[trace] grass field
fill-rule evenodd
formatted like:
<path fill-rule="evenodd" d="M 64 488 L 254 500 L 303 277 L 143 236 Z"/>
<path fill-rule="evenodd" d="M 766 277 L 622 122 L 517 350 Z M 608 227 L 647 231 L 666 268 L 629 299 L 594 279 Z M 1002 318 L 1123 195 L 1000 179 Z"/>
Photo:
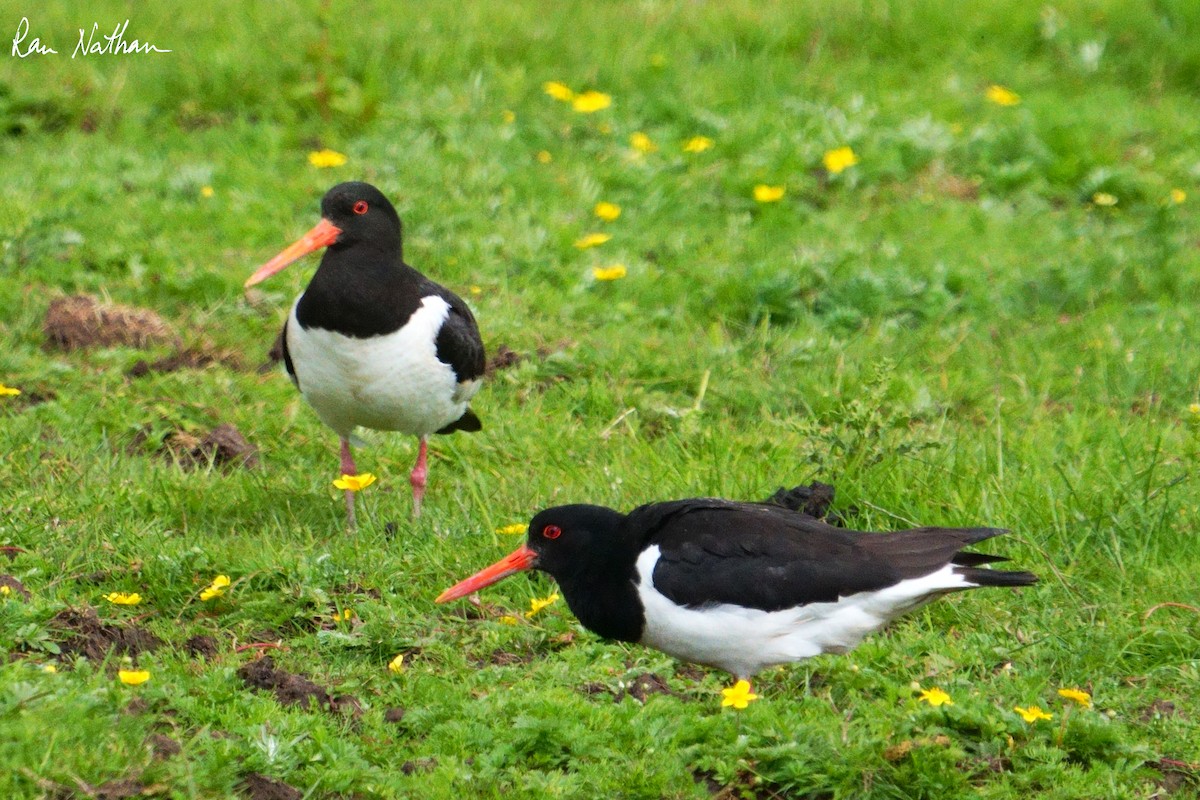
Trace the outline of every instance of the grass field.
<path fill-rule="evenodd" d="M 104 3 L 3 4 L 0 31 L 16 31 L 20 20 L 59 54 L 0 59 L 0 384 L 20 390 L 0 402 L 0 797 L 102 797 L 1180 798 L 1200 795 L 1200 318 L 1200 6 L 1192 0 L 823 2 L 367 3 Z M 483 593 L 483 606 L 432 604 L 437 592 L 514 548 L 521 537 L 498 532 L 557 502 L 594 502 L 619 507 L 700 494 L 752 500 L 812 479 L 837 485 L 836 511 L 858 528 L 985 524 L 1013 529 L 990 548 L 1043 577 L 1035 588 L 975 592 L 932 604 L 852 651 L 761 674 L 744 712 L 720 707 L 728 676 L 590 635 L 559 601 L 527 619 L 531 601 L 554 591 L 548 578 L 513 579 Z M 315 267 L 314 258 L 245 294 L 240 285 L 256 267 L 315 223 L 324 190 L 351 178 L 372 181 L 393 199 L 405 223 L 407 260 L 471 301 L 490 351 L 520 356 L 491 376 L 474 403 L 485 430 L 434 440 L 424 516 L 412 522 L 407 478 L 416 442 L 373 434 L 358 463 L 380 479 L 360 496 L 360 531 L 348 536 L 336 478 L 337 445 L 278 368 L 260 371 L 286 310 Z M 157 312 L 174 333 L 150 345 L 56 349 L 42 328 L 51 301 L 77 293 Z M 187 455 L 219 424 L 233 424 L 259 451 L 254 469 Z M 81 27 L 109 32 L 128 17 L 126 35 L 171 53 L 71 57 Z M 610 106 L 588 113 L 543 91 L 548 80 L 610 96 Z M 327 148 L 346 155 L 343 166 L 316 168 L 308 154 Z M 826 169 L 825 154 L 846 146 L 858 162 Z M 936 708 L 917 698 L 936 686 L 953 700 Z M 1033 705 L 1052 717 L 1029 723 L 1013 708 Z M 218 597 L 200 598 L 218 574 L 232 582 Z M 1090 708 L 1057 694 L 1061 688 L 1090 692 Z M 785 188 L 774 202 L 755 200 L 757 185 Z M 122 684 L 119 669 L 149 672 L 140 686 Z M 593 213 L 600 200 L 621 207 L 609 222 Z M 138 592 L 139 605 L 113 604 L 112 592 Z M 612 239 L 584 249 L 576 241 L 600 231 Z"/>

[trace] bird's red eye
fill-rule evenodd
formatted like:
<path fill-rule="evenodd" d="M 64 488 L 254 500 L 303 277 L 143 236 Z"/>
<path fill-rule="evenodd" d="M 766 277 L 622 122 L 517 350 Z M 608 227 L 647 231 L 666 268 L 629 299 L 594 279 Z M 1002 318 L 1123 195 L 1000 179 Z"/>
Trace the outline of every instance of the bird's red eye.
<path fill-rule="evenodd" d="M 553 525 L 548 525 L 542 530 L 542 536 L 548 539 L 557 539 L 563 533 L 560 527 Z"/>
<path fill-rule="evenodd" d="M 362 215 L 368 212 L 368 202 L 360 200 L 354 204 L 353 209 L 354 213 L 358 215 Z"/>

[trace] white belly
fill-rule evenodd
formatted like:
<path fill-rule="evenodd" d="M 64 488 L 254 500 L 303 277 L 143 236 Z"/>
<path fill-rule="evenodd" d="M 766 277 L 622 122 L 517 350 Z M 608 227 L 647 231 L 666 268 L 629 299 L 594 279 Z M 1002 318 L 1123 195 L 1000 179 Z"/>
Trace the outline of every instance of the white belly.
<path fill-rule="evenodd" d="M 921 605 L 940 593 L 971 586 L 949 566 L 922 578 L 903 581 L 882 591 L 853 594 L 831 603 L 816 603 L 772 612 L 721 603 L 703 608 L 682 608 L 657 591 L 652 584 L 653 569 L 659 558 L 660 550 L 656 545 L 643 552 L 637 563 L 639 593 L 645 609 L 645 627 L 641 642 L 683 660 L 717 667 L 745 679 L 767 666 L 788 663 L 824 653 L 844 653 L 858 644 L 864 636 L 882 627 L 897 616 Z"/>
<path fill-rule="evenodd" d="M 450 309 L 441 297 L 429 296 L 401 329 L 391 334 L 360 339 L 317 328 L 302 329 L 293 304 L 287 329 L 287 345 L 301 393 L 323 421 L 345 438 L 358 426 L 421 436 L 430 434 L 461 417 L 479 385 L 479 380 L 459 384 L 451 367 L 436 358 L 436 336 Z"/>

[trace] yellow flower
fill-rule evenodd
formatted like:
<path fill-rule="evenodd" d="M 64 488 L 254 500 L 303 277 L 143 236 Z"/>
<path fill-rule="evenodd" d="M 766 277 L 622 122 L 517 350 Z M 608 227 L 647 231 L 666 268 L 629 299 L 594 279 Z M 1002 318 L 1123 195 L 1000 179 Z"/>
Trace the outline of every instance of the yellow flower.
<path fill-rule="evenodd" d="M 131 606 L 139 604 L 143 598 L 137 593 L 112 592 L 103 597 L 110 602 L 117 605 L 126 605 Z"/>
<path fill-rule="evenodd" d="M 1118 204 L 1118 198 L 1110 193 L 1104 192 L 1096 192 L 1092 197 L 1092 203 L 1098 206 L 1105 207 L 1111 207 Z"/>
<path fill-rule="evenodd" d="M 1052 719 L 1053 715 L 1044 711 L 1036 705 L 1032 705 L 1027 708 L 1017 707 L 1013 709 L 1028 723 L 1034 723 L 1040 720 L 1048 720 Z"/>
<path fill-rule="evenodd" d="M 572 101 L 572 107 L 574 111 L 581 113 L 593 113 L 609 107 L 612 103 L 612 99 L 610 95 L 593 90 L 589 90 L 574 97 Z"/>
<path fill-rule="evenodd" d="M 1065 688 L 1061 688 L 1056 692 L 1061 696 L 1071 700 L 1085 707 L 1092 707 L 1092 702 L 1091 696 L 1088 692 L 1077 689 Z"/>
<path fill-rule="evenodd" d="M 544 598 L 537 598 L 531 599 L 530 610 L 524 615 L 528 618 L 533 617 L 547 607 L 556 602 L 559 598 L 559 594 L 555 592 Z"/>
<path fill-rule="evenodd" d="M 1194 403 L 1189 404 L 1188 409 L 1189 413 L 1193 415 L 1200 415 L 1200 403 Z"/>
<path fill-rule="evenodd" d="M 53 674 L 57 673 L 57 667 L 53 664 L 45 664 L 41 667 L 41 671 L 45 673 Z"/>
<path fill-rule="evenodd" d="M 204 198 L 212 198 L 215 194 L 214 187 L 207 185 L 201 187 L 200 191 L 200 195 Z"/>
<path fill-rule="evenodd" d="M 918 701 L 925 702 L 935 707 L 945 705 L 953 705 L 953 702 L 949 694 L 937 687 L 934 687 L 927 690 L 923 690 L 919 696 Z"/>
<path fill-rule="evenodd" d="M 754 187 L 753 192 L 754 199 L 760 203 L 765 203 L 776 202 L 782 199 L 785 193 L 784 185 L 772 186 L 764 184 L 759 184 Z"/>
<path fill-rule="evenodd" d="M 1187 193 L 1183 190 L 1178 188 L 1174 188 L 1170 190 L 1169 196 L 1171 203 L 1178 205 L 1186 201 L 1187 197 Z"/>
<path fill-rule="evenodd" d="M 737 681 L 733 687 L 721 689 L 721 693 L 723 697 L 721 705 L 724 707 L 732 707 L 738 710 L 747 708 L 751 701 L 758 699 L 758 695 L 751 692 L 749 682 L 743 679 Z"/>
<path fill-rule="evenodd" d="M 614 221 L 621 215 L 621 208 L 616 204 L 609 202 L 602 201 L 595 204 L 594 211 L 595 216 L 604 221 Z"/>
<path fill-rule="evenodd" d="M 121 683 L 133 686 L 139 685 L 149 680 L 151 676 L 149 671 L 145 670 L 125 670 L 123 669 L 118 671 L 118 677 Z"/>
<path fill-rule="evenodd" d="M 631 134 L 629 141 L 634 150 L 640 153 L 649 153 L 657 151 L 658 147 L 651 139 L 648 135 L 643 132 L 639 131 Z"/>
<path fill-rule="evenodd" d="M 614 281 L 625 277 L 627 273 L 625 265 L 621 264 L 614 264 L 607 267 L 599 267 L 593 268 L 592 273 L 595 280 L 600 281 Z"/>
<path fill-rule="evenodd" d="M 714 142 L 711 138 L 704 136 L 696 136 L 687 140 L 683 145 L 683 151 L 690 153 L 698 153 L 703 152 L 713 147 Z"/>
<path fill-rule="evenodd" d="M 1018 105 L 1021 101 L 1019 95 L 1004 86 L 998 85 L 991 85 L 986 90 L 985 95 L 987 100 L 997 105 L 1008 107 Z"/>
<path fill-rule="evenodd" d="M 822 160 L 823 165 L 828 172 L 834 174 L 838 174 L 842 172 L 846 169 L 858 163 L 859 159 L 850 146 L 843 146 L 828 151 L 824 153 Z"/>
<path fill-rule="evenodd" d="M 7 597 L 11 595 L 12 591 L 10 586 L 6 585 L 0 585 L 0 597 Z"/>
<path fill-rule="evenodd" d="M 22 393 L 20 389 L 9 387 L 3 384 L 0 384 L 0 396 L 16 396 Z"/>
<path fill-rule="evenodd" d="M 470 285 L 468 289 L 469 293 L 473 296 L 478 296 L 482 294 L 482 287 L 475 285 Z"/>
<path fill-rule="evenodd" d="M 516 119 L 516 115 L 513 111 L 505 109 L 501 113 L 501 117 L 504 124 L 512 124 Z"/>
<path fill-rule="evenodd" d="M 517 617 L 509 615 L 502 615 L 497 620 L 500 624 L 511 625 L 516 625 L 519 621 Z"/>
<path fill-rule="evenodd" d="M 525 523 L 514 523 L 512 524 L 500 527 L 495 530 L 496 534 L 511 535 L 525 533 L 528 527 Z"/>
<path fill-rule="evenodd" d="M 355 616 L 354 611 L 350 607 L 342 610 L 333 612 L 332 619 L 337 622 L 349 621 Z"/>
<path fill-rule="evenodd" d="M 580 249 L 585 249 L 597 246 L 605 243 L 612 238 L 611 234 L 597 232 L 588 234 L 575 241 L 574 246 Z"/>
<path fill-rule="evenodd" d="M 213 580 L 205 589 L 200 592 L 199 596 L 202 601 L 206 601 L 223 595 L 226 588 L 231 585 L 231 581 L 228 575 L 218 575 Z"/>
<path fill-rule="evenodd" d="M 341 166 L 345 164 L 348 160 L 347 156 L 339 152 L 329 149 L 321 150 L 308 153 L 308 160 L 311 165 L 318 168 L 328 168 Z"/>
<path fill-rule="evenodd" d="M 390 661 L 387 668 L 391 672 L 395 674 L 401 673 L 403 669 L 404 659 L 404 654 L 398 654 Z"/>
<path fill-rule="evenodd" d="M 539 163 L 548 164 L 553 161 L 553 156 L 549 151 L 541 150 L 536 154 L 536 158 Z"/>
<path fill-rule="evenodd" d="M 368 487 L 376 481 L 376 476 L 370 473 L 363 473 L 358 475 L 343 474 L 340 479 L 333 480 L 333 484 L 336 488 L 349 491 L 356 492 L 360 491 Z"/>
<path fill-rule="evenodd" d="M 554 99 L 565 102 L 569 102 L 575 99 L 576 95 L 571 89 L 561 82 L 553 81 L 549 81 L 543 84 L 543 89 L 545 93 Z"/>

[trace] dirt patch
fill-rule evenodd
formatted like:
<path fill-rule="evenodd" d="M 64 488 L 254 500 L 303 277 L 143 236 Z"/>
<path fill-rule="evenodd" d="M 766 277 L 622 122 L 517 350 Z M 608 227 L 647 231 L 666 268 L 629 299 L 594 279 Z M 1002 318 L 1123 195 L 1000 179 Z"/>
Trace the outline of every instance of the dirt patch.
<path fill-rule="evenodd" d="M 1178 713 L 1175 705 L 1173 702 L 1161 699 L 1157 699 L 1144 709 L 1139 716 L 1141 721 L 1144 723 L 1150 722 L 1156 719 L 1173 717 Z"/>
<path fill-rule="evenodd" d="M 20 581 L 13 576 L 9 575 L 0 574 L 0 596 L 10 596 L 17 595 L 27 600 L 31 598 L 31 594 Z"/>
<path fill-rule="evenodd" d="M 163 734 L 152 734 L 146 739 L 146 744 L 155 759 L 160 760 L 165 760 L 181 753 L 182 749 L 181 745 L 176 741 L 170 737 Z"/>
<path fill-rule="evenodd" d="M 173 335 L 170 326 L 156 313 L 148 309 L 114 304 L 104 304 L 87 294 L 55 299 L 51 302 L 45 318 L 43 328 L 48 347 L 69 350 L 119 346 L 143 347 L 171 339 Z"/>
<path fill-rule="evenodd" d="M 491 652 L 486 659 L 473 659 L 472 662 L 475 666 L 480 668 L 490 666 L 507 666 L 527 664 L 533 662 L 533 654 L 528 652 L 523 654 L 512 653 L 501 649 L 496 649 Z"/>
<path fill-rule="evenodd" d="M 418 772 L 427 772 L 432 771 L 437 765 L 437 758 L 429 757 L 405 761 L 400 768 L 402 773 L 409 775 Z"/>
<path fill-rule="evenodd" d="M 243 367 L 241 360 L 232 352 L 220 351 L 205 347 L 192 347 L 177 350 L 170 356 L 151 362 L 144 360 L 137 361 L 125 374 L 136 379 L 154 373 L 168 373 L 183 370 L 198 370 L 215 364 L 224 366 L 232 370 L 242 371 Z"/>
<path fill-rule="evenodd" d="M 277 779 L 266 776 L 259 773 L 248 773 L 238 787 L 239 794 L 252 800 L 301 800 L 304 796 L 303 792 Z"/>
<path fill-rule="evenodd" d="M 357 717 L 362 713 L 361 703 L 351 695 L 332 696 L 329 691 L 303 676 L 277 669 L 272 658 L 267 656 L 242 666 L 237 673 L 246 685 L 253 688 L 272 691 L 281 705 L 298 705 L 306 710 L 318 708 L 334 713 Z"/>
<path fill-rule="evenodd" d="M 248 441 L 234 425 L 226 423 L 218 426 L 202 436 L 178 430 L 167 434 L 162 440 L 157 452 L 169 455 L 184 468 L 204 467 L 211 463 L 217 467 L 242 468 L 256 468 L 260 462 L 257 447 Z M 143 448 L 150 439 L 150 433 L 144 429 L 137 432 L 126 450 L 132 454 L 143 452 Z"/>
<path fill-rule="evenodd" d="M 384 720 L 389 723 L 398 724 L 402 721 L 406 713 L 406 709 L 399 707 L 388 708 L 384 715 Z"/>
<path fill-rule="evenodd" d="M 189 655 L 193 658 L 202 658 L 210 659 L 216 656 L 219 651 L 218 645 L 216 640 L 213 636 L 207 635 L 198 635 L 189 638 L 185 641 L 184 646 Z"/>
<path fill-rule="evenodd" d="M 1190 792 L 1195 789 L 1200 787 L 1200 764 L 1195 764 L 1172 758 L 1161 758 L 1156 760 L 1145 762 L 1146 766 L 1159 772 L 1160 776 L 1158 782 L 1166 792 L 1172 794 L 1184 791 Z"/>
<path fill-rule="evenodd" d="M 657 694 L 673 696 L 678 696 L 660 676 L 648 672 L 639 674 L 615 687 L 602 683 L 589 683 L 580 688 L 583 693 L 593 696 L 603 694 L 611 695 L 614 702 L 620 702 L 627 696 L 631 697 L 640 703 L 644 705 L 650 696 Z"/>
<path fill-rule="evenodd" d="M 504 344 L 499 344 L 492 355 L 487 360 L 485 368 L 485 375 L 490 377 L 497 372 L 515 366 L 526 358 Z"/>
<path fill-rule="evenodd" d="M 834 499 L 836 489 L 831 485 L 814 481 L 806 486 L 797 486 L 790 489 L 780 488 L 771 496 L 762 502 L 777 505 L 821 519 L 825 518 Z"/>
<path fill-rule="evenodd" d="M 67 638 L 59 643 L 61 650 L 58 658 L 63 661 L 75 655 L 82 655 L 94 661 L 101 661 L 113 652 L 135 658 L 140 654 L 153 651 L 163 644 L 162 640 L 145 630 L 134 625 L 116 623 L 108 624 L 101 622 L 95 609 L 89 607 L 82 609 L 68 609 L 61 612 L 50 620 L 50 626 L 57 631 L 67 634 Z"/>

